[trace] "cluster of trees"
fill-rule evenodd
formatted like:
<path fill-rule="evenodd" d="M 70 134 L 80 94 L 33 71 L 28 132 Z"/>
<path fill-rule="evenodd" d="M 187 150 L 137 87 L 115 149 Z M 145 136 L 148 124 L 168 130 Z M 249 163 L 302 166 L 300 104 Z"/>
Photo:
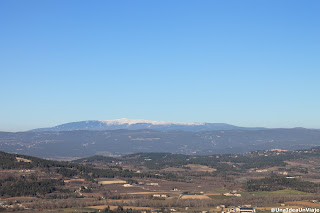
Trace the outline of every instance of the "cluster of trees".
<path fill-rule="evenodd" d="M 92 192 L 92 188 L 83 186 L 81 186 L 80 189 L 81 192 L 86 193 L 91 193 Z"/>
<path fill-rule="evenodd" d="M 222 154 L 206 156 L 192 156 L 180 154 L 162 153 L 139 153 L 125 156 L 120 160 L 125 161 L 129 161 L 136 164 L 142 164 L 148 168 L 152 170 L 159 170 L 163 169 L 167 167 L 179 167 L 186 168 L 185 165 L 190 164 L 198 164 L 208 166 L 217 169 L 216 174 L 235 171 L 238 173 L 244 172 L 242 171 L 253 168 L 260 169 L 277 166 L 281 166 L 282 167 L 287 165 L 286 161 L 294 159 L 305 159 L 316 156 L 319 156 L 320 152 L 320 146 L 309 150 L 288 151 L 280 153 L 271 151 L 258 151 L 252 152 L 245 154 Z M 309 171 L 300 171 L 303 173 L 307 173 Z M 229 163 L 233 163 L 236 167 L 233 166 Z M 149 159 L 147 161 L 144 159 Z"/>
<path fill-rule="evenodd" d="M 74 162 L 79 163 L 85 163 L 98 162 L 96 161 L 100 162 L 111 163 L 114 161 L 118 161 L 120 160 L 112 157 L 109 157 L 98 155 L 94 156 L 88 157 L 87 158 L 83 158 L 75 160 L 74 161 Z"/>
<path fill-rule="evenodd" d="M 69 208 L 78 207 L 83 208 L 87 206 L 99 205 L 103 205 L 104 203 L 100 201 L 91 200 L 79 199 L 71 198 L 68 198 L 64 199 L 41 199 L 35 200 L 32 202 L 27 202 L 22 204 L 27 208 L 34 209 L 40 209 L 38 210 L 45 209 L 52 209 L 65 208 Z"/>
<path fill-rule="evenodd" d="M 121 170 L 117 171 L 110 169 L 100 169 L 89 166 L 83 165 L 78 163 L 58 161 L 48 160 L 43 159 L 29 156 L 13 154 L 6 153 L 0 151 L 0 168 L 5 169 L 28 169 L 37 168 L 49 170 L 56 167 L 56 172 L 66 177 L 70 178 L 76 176 L 82 177 L 91 180 L 102 177 L 110 178 L 119 177 L 129 178 L 136 177 L 152 177 L 156 178 L 157 176 L 147 173 L 137 173 L 127 170 Z M 19 157 L 30 160 L 32 162 L 18 162 L 16 157 Z"/>
<path fill-rule="evenodd" d="M 294 178 L 289 178 L 281 176 L 274 175 L 272 176 L 257 180 L 251 180 L 246 183 L 246 189 L 249 191 L 273 191 L 285 189 L 289 188 L 292 189 L 301 191 L 306 192 L 314 193 L 319 191 L 319 189 L 320 185 L 309 181 L 304 181 L 300 179 Z"/>
<path fill-rule="evenodd" d="M 158 177 L 154 175 L 149 173 L 136 173 L 132 171 L 126 170 L 120 170 L 120 171 L 109 169 L 103 169 L 95 168 L 88 166 L 77 164 L 71 164 L 66 167 L 60 167 L 56 169 L 56 172 L 66 177 L 70 178 L 75 176 L 82 177 L 88 180 L 92 180 L 92 181 L 96 178 L 109 178 L 120 177 L 127 178 L 140 177 L 142 178 L 147 177 L 151 177 L 155 178 Z"/>
<path fill-rule="evenodd" d="M 63 181 L 59 180 L 52 179 L 48 179 L 37 181 L 33 179 L 28 179 L 24 177 L 17 178 L 9 176 L 8 178 L 0 180 L 0 196 L 9 196 L 13 197 L 18 196 L 25 196 L 32 195 L 30 196 L 42 195 L 46 194 L 51 193 L 57 190 L 57 186 L 59 186 L 63 185 Z"/>
<path fill-rule="evenodd" d="M 141 211 L 130 209 L 132 208 L 128 209 L 124 209 L 121 205 L 120 207 L 120 204 L 116 210 L 111 210 L 110 207 L 111 206 L 109 206 L 102 211 L 102 212 L 109 213 L 136 213 L 141 212 Z"/>
<path fill-rule="evenodd" d="M 71 164 L 67 162 L 59 161 L 47 160 L 35 157 L 23 155 L 5 153 L 5 152 L 0 151 L 0 168 L 5 169 L 26 169 L 39 168 L 43 168 L 62 167 L 66 167 L 71 166 Z M 30 162 L 26 162 L 22 161 L 18 162 L 16 158 L 18 157 L 23 158 L 29 160 L 30 160 Z"/>
<path fill-rule="evenodd" d="M 257 168 L 264 168 L 276 166 L 285 166 L 286 164 L 284 161 L 297 157 L 293 154 L 289 154 L 270 156 L 264 156 L 248 154 L 248 155 L 225 154 L 206 156 L 191 156 L 179 154 L 161 153 L 138 153 L 140 154 L 129 155 L 124 157 L 123 160 L 127 159 L 131 161 L 131 162 L 143 164 L 143 165 L 152 170 L 158 170 L 162 169 L 166 167 L 180 167 L 185 168 L 185 165 L 190 164 L 198 164 L 208 166 L 217 169 L 216 173 L 237 171 L 241 173 L 244 169 Z M 233 163 L 237 165 L 237 168 L 233 167 L 230 163 Z M 150 159 L 152 160 L 145 161 L 145 159 Z"/>

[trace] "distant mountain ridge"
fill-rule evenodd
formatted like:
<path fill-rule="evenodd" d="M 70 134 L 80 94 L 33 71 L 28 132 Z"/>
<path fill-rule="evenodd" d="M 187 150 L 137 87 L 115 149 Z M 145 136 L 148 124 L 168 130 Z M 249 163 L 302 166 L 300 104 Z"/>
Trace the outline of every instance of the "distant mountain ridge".
<path fill-rule="evenodd" d="M 31 132 L 0 132 L 0 149 L 7 152 L 23 154 L 49 158 L 72 157 L 83 157 L 95 155 L 116 156 L 142 152 L 167 152 L 180 154 L 203 155 L 230 153 L 244 153 L 257 150 L 279 149 L 290 150 L 305 149 L 320 146 L 320 130 L 316 130 L 299 128 L 283 129 L 245 130 L 230 130 L 208 131 L 197 132 L 177 131 L 137 130 L 116 130 L 94 131 L 83 130 L 67 131 Z"/>
<path fill-rule="evenodd" d="M 108 120 L 96 120 L 73 122 L 59 125 L 54 127 L 34 129 L 30 131 L 36 132 L 51 131 L 64 131 L 87 130 L 102 131 L 107 130 L 111 130 L 124 129 L 131 130 L 148 129 L 162 131 L 185 131 L 196 132 L 203 131 L 226 130 L 233 130 L 237 129 L 246 130 L 254 130 L 265 129 L 260 127 L 253 128 L 245 127 L 240 127 L 228 124 L 222 123 L 209 123 L 187 122 L 174 122 L 158 121 L 154 121 L 139 119 L 134 119 L 120 118 L 122 119 Z"/>

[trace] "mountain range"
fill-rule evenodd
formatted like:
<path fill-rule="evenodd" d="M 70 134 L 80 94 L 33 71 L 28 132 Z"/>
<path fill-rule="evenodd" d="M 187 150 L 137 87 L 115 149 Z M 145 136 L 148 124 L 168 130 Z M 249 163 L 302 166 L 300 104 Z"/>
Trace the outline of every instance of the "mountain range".
<path fill-rule="evenodd" d="M 139 119 L 134 119 L 120 118 L 122 119 L 108 120 L 95 120 L 74 122 L 63 124 L 57 126 L 46 128 L 41 128 L 30 130 L 35 132 L 46 131 L 63 131 L 86 130 L 95 130 L 99 131 L 106 130 L 111 130 L 124 129 L 131 130 L 148 129 L 162 131 L 174 131 L 178 130 L 185 131 L 197 132 L 201 131 L 224 130 L 240 129 L 243 130 L 252 130 L 265 129 L 258 127 L 254 128 L 244 127 L 240 127 L 228 124 L 222 123 L 209 123 L 187 122 L 172 122 L 158 121 L 154 121 Z"/>
<path fill-rule="evenodd" d="M 197 132 L 175 131 L 139 130 L 116 130 L 94 131 L 83 130 L 69 131 L 29 132 L 0 132 L 0 150 L 12 153 L 24 154 L 41 157 L 56 159 L 85 157 L 94 155 L 115 156 L 141 152 L 165 152 L 182 154 L 203 155 L 230 153 L 245 153 L 251 151 L 260 150 L 277 149 L 292 150 L 310 148 L 320 145 L 320 130 L 314 130 L 298 128 L 294 129 L 277 129 L 255 130 L 230 130 L 208 131 Z"/>
<path fill-rule="evenodd" d="M 60 159 L 67 158 L 77 158 L 95 155 L 116 156 L 141 152 L 165 152 L 182 154 L 201 155 L 232 153 L 244 153 L 257 150 L 278 149 L 291 150 L 313 148 L 311 147 L 320 146 L 320 130 L 299 128 L 285 129 L 249 128 L 220 123 L 187 123 L 141 120 L 143 119 L 132 120 L 123 118 L 114 120 L 103 120 L 84 121 L 68 123 L 49 128 L 44 128 L 36 129 L 25 132 L 0 132 L 0 150 L 7 152 L 31 155 L 40 157 Z"/>

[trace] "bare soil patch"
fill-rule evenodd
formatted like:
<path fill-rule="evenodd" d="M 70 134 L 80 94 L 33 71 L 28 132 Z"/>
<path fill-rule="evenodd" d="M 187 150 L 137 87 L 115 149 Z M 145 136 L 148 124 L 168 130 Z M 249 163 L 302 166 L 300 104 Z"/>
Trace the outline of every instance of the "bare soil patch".
<path fill-rule="evenodd" d="M 85 182 L 85 179 L 70 179 L 68 180 L 64 180 L 64 183 L 70 183 L 81 182 Z"/>
<path fill-rule="evenodd" d="M 215 169 L 204 165 L 194 164 L 187 164 L 186 167 L 189 167 L 192 171 L 201 172 L 214 172 L 217 170 Z"/>

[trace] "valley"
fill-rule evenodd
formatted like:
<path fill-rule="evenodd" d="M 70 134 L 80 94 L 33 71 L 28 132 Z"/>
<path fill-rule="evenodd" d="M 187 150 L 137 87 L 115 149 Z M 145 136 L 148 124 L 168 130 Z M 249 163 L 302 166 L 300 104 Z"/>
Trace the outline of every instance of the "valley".
<path fill-rule="evenodd" d="M 117 157 L 130 154 L 142 152 L 166 152 L 178 154 L 195 155 L 205 155 L 235 153 L 246 153 L 251 151 L 275 149 L 284 149 L 288 150 L 307 149 L 320 145 L 320 130 L 314 129 L 292 128 L 294 129 L 275 129 L 253 130 L 241 130 L 237 129 L 213 131 L 190 132 L 182 131 L 162 131 L 146 129 L 134 130 L 123 129 L 98 131 L 88 130 L 56 131 L 32 132 L 0 132 L 0 150 L 7 152 L 29 155 L 45 158 L 64 160 L 69 159 L 73 159 L 96 155 L 110 156 Z"/>
<path fill-rule="evenodd" d="M 1 210 L 5 212 L 15 211 L 28 212 L 117 212 L 121 211 L 138 212 L 198 212 L 202 211 L 219 212 L 226 211 L 231 206 L 250 205 L 260 212 L 270 212 L 270 208 L 283 207 L 320 207 L 320 181 L 320 158 L 320 147 L 309 149 L 292 151 L 277 149 L 250 152 L 243 154 L 222 154 L 203 156 L 188 155 L 167 153 L 138 153 L 118 157 L 94 156 L 70 161 L 54 161 L 18 154 L 0 153 L 0 196 Z"/>

